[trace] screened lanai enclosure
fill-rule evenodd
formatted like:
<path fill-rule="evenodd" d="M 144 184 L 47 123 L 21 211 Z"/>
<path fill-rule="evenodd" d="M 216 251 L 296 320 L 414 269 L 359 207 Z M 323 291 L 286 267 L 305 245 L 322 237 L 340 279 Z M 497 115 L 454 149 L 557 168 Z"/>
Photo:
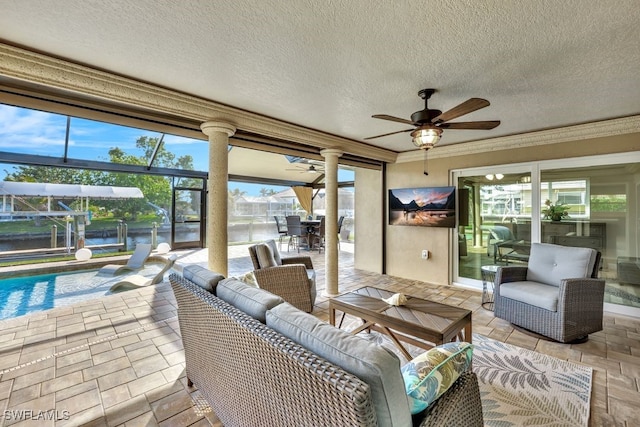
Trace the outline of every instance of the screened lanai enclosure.
<path fill-rule="evenodd" d="M 0 260 L 23 257 L 68 255 L 83 247 L 89 247 L 94 253 L 130 250 L 138 243 L 168 243 L 173 249 L 205 247 L 208 158 L 208 142 L 205 135 L 192 132 L 187 136 L 171 133 L 171 127 L 136 120 L 119 118 L 119 123 L 0 103 L 0 163 L 3 177 L 0 183 Z M 228 244 L 253 242 L 279 237 L 275 217 L 282 219 L 288 215 L 319 217 L 324 214 L 324 163 L 311 152 L 308 157 L 256 150 L 246 136 L 235 137 L 238 145 L 229 145 Z M 348 231 L 344 238 L 353 240 L 354 203 L 352 166 L 341 165 L 339 169 L 339 215 L 345 217 Z"/>

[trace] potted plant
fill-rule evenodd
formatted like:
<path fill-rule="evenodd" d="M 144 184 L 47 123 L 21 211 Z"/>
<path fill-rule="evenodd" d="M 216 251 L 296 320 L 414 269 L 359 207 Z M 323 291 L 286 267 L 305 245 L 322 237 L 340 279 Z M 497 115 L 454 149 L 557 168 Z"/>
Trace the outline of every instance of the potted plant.
<path fill-rule="evenodd" d="M 554 205 L 548 198 L 545 202 L 546 208 L 542 212 L 544 215 L 543 219 L 551 219 L 551 221 L 559 221 L 563 218 L 569 218 L 568 211 L 571 208 L 563 203 L 557 202 Z"/>

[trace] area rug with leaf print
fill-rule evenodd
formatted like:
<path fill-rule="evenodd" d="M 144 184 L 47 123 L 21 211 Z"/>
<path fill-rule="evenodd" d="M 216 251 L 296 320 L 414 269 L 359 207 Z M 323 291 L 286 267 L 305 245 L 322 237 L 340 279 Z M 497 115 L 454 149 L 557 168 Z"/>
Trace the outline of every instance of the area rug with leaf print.
<path fill-rule="evenodd" d="M 485 426 L 493 427 L 540 426 L 551 427 L 574 427 L 588 426 L 592 380 L 592 368 L 494 340 L 478 334 L 473 334 L 473 370 L 478 376 Z M 386 334 L 360 332 L 358 335 L 385 347 L 397 354 L 403 364 L 408 362 Z M 361 324 L 358 319 L 352 318 L 342 328 L 351 331 Z M 414 358 L 425 350 L 411 345 L 404 346 Z"/>
<path fill-rule="evenodd" d="M 485 425 L 495 427 L 520 426 L 587 426 L 589 418 L 592 375 L 591 368 L 494 340 L 474 333 L 473 371 L 478 375 Z"/>

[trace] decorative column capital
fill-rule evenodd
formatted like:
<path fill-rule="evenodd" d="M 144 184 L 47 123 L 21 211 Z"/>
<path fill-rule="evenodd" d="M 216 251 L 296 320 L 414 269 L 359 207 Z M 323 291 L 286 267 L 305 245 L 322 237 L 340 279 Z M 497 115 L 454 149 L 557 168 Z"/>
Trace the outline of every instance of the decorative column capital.
<path fill-rule="evenodd" d="M 338 157 L 343 156 L 341 155 L 345 153 L 342 150 L 334 148 L 330 148 L 328 149 L 324 149 L 320 151 L 320 154 L 325 158 L 326 158 L 333 155 L 334 156 Z"/>
<path fill-rule="evenodd" d="M 218 121 L 209 121 L 202 123 L 200 127 L 202 131 L 205 135 L 210 136 L 215 133 L 226 133 L 228 137 L 234 135 L 236 131 L 236 127 L 230 123 Z"/>

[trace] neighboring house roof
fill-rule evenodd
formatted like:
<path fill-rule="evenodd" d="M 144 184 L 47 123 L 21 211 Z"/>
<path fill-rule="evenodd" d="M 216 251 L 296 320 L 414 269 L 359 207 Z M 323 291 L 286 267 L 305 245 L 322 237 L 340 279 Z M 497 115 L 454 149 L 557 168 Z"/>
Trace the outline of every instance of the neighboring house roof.
<path fill-rule="evenodd" d="M 89 197 L 93 199 L 120 199 L 141 198 L 145 197 L 139 188 L 135 187 L 97 186 L 92 185 L 62 184 L 36 183 L 24 182 L 2 181 L 0 184 L 0 195 L 25 196 L 39 196 L 43 197 L 47 196 L 58 197 Z"/>

